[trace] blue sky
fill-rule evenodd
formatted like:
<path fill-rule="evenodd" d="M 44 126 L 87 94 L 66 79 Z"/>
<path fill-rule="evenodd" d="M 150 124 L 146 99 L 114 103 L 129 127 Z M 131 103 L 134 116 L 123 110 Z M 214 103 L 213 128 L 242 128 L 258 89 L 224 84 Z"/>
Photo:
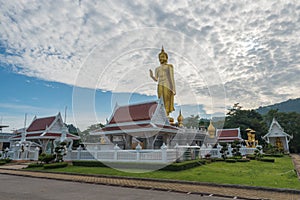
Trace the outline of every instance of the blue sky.
<path fill-rule="evenodd" d="M 300 89 L 300 42 L 299 38 L 300 28 L 300 2 L 295 0 L 265 1 L 250 2 L 221 0 L 217 1 L 172 1 L 167 2 L 142 0 L 129 2 L 120 0 L 99 1 L 95 0 L 85 1 L 58 1 L 34 0 L 29 3 L 25 1 L 10 1 L 0 0 L 0 70 L 1 86 L 0 112 L 4 122 L 14 128 L 23 127 L 24 113 L 28 113 L 28 117 L 54 115 L 58 112 L 64 112 L 64 106 L 68 107 L 68 123 L 76 123 L 82 129 L 96 122 L 104 122 L 109 116 L 116 100 L 122 104 L 152 100 L 156 98 L 156 85 L 149 76 L 149 69 L 154 70 L 159 64 L 157 56 L 163 44 L 169 56 L 169 63 L 173 64 L 176 84 L 176 111 L 172 117 L 176 117 L 181 107 L 185 116 L 200 114 L 203 117 L 224 115 L 227 108 L 237 102 L 247 109 L 268 105 L 299 97 Z M 75 109 L 73 103 L 78 101 L 78 97 L 82 104 Z M 83 93 L 74 99 L 74 90 Z"/>

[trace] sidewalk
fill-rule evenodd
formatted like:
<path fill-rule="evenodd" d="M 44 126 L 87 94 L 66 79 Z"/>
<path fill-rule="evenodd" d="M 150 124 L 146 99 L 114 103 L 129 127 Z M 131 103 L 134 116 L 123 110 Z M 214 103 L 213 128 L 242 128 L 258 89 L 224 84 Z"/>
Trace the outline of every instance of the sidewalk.
<path fill-rule="evenodd" d="M 291 157 L 293 161 L 295 170 L 296 170 L 298 176 L 299 182 L 300 180 L 300 155 L 298 154 L 291 154 Z"/>
<path fill-rule="evenodd" d="M 233 199 L 247 199 L 252 200 L 257 199 L 292 200 L 296 200 L 300 199 L 300 191 L 294 190 L 289 190 L 271 189 L 250 187 L 238 186 L 232 186 L 212 184 L 197 183 L 193 182 L 177 181 L 156 180 L 150 179 L 127 178 L 121 177 L 100 176 L 90 175 L 83 175 L 73 174 L 59 173 L 37 172 L 20 170 L 20 168 L 25 166 L 13 165 L 9 165 L 5 166 L 1 166 L 0 171 L 1 174 L 7 174 L 21 176 L 40 178 L 53 179 L 67 181 L 71 181 L 87 183 L 116 186 L 136 188 L 156 190 L 169 191 L 177 192 L 198 194 L 202 196 L 208 196 L 213 194 L 213 196 L 225 197 Z"/>

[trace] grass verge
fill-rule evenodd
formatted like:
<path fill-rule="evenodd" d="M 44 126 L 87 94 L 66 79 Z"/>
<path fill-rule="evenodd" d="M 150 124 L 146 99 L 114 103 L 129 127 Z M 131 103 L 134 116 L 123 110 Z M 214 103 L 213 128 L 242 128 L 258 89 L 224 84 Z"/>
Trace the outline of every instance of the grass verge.
<path fill-rule="evenodd" d="M 141 173 L 131 173 L 104 167 L 85 167 L 69 166 L 65 168 L 53 169 L 48 169 L 45 171 L 56 172 L 69 172 L 83 174 L 101 174 L 105 175 L 147 178 L 169 179 L 176 180 L 182 180 L 202 182 L 207 182 L 225 184 L 233 184 L 265 187 L 280 188 L 300 189 L 300 183 L 294 170 L 291 158 L 288 155 L 280 158 L 275 158 L 275 163 L 264 162 L 253 160 L 249 162 L 239 162 L 233 163 L 219 162 L 215 162 L 190 169 L 175 172 L 169 171 L 164 171 L 160 170 L 151 172 Z M 27 170 L 45 170 L 42 168 L 35 168 Z"/>

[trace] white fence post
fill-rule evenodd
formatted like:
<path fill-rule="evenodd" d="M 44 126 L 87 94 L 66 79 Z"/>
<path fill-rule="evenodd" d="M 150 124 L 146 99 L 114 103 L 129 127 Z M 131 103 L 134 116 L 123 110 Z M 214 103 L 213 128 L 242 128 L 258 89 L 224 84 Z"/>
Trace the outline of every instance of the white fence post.
<path fill-rule="evenodd" d="M 34 156 L 33 160 L 36 160 L 37 162 L 39 155 L 39 147 L 36 147 L 34 151 Z"/>
<path fill-rule="evenodd" d="M 162 160 L 163 162 L 167 162 L 167 147 L 164 142 L 162 146 L 161 145 L 162 155 Z"/>
<path fill-rule="evenodd" d="M 118 159 L 118 150 L 120 150 L 120 149 L 117 144 L 114 146 L 114 151 L 115 149 L 114 154 L 114 160 L 117 161 Z"/>
<path fill-rule="evenodd" d="M 228 151 L 229 155 L 227 156 L 232 157 L 232 149 L 231 144 L 228 144 Z"/>
<path fill-rule="evenodd" d="M 81 155 L 81 151 L 82 149 L 80 145 L 77 149 L 78 150 L 77 155 L 77 160 L 80 160 Z"/>
<path fill-rule="evenodd" d="M 139 145 L 141 144 L 139 142 L 138 144 L 135 149 L 136 149 L 136 160 L 139 161 L 140 161 L 140 150 L 143 148 Z"/>

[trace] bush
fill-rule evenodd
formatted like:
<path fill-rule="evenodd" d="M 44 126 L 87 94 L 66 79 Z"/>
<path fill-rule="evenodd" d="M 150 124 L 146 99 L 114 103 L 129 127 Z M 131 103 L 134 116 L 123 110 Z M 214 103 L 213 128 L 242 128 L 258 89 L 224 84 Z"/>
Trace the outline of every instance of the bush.
<path fill-rule="evenodd" d="M 250 155 L 246 155 L 246 159 L 247 158 L 251 160 L 255 160 L 256 156 L 254 155 L 248 154 Z"/>
<path fill-rule="evenodd" d="M 8 158 L 3 158 L 5 159 L 0 159 L 1 162 L 4 162 L 4 164 L 8 163 L 12 161 L 12 159 Z"/>
<path fill-rule="evenodd" d="M 77 166 L 90 167 L 108 167 L 108 166 L 99 161 L 87 161 L 75 160 L 73 161 L 72 162 L 73 166 Z"/>
<path fill-rule="evenodd" d="M 249 162 L 251 160 L 249 159 L 238 159 L 235 161 L 240 162 Z"/>
<path fill-rule="evenodd" d="M 47 164 L 53 161 L 54 161 L 55 157 L 55 155 L 42 153 L 39 157 L 38 160 L 44 163 L 48 163 Z"/>
<path fill-rule="evenodd" d="M 68 163 L 66 162 L 60 162 L 59 163 L 45 164 L 44 167 L 43 165 L 44 169 L 50 169 L 59 168 L 63 168 L 68 166 Z"/>
<path fill-rule="evenodd" d="M 264 154 L 264 157 L 282 157 L 285 155 L 283 154 Z"/>
<path fill-rule="evenodd" d="M 225 162 L 230 163 L 235 163 L 238 162 L 234 159 L 226 159 Z"/>
<path fill-rule="evenodd" d="M 273 162 L 274 164 L 275 160 L 276 159 L 268 158 L 261 158 L 260 161 L 267 162 Z"/>
<path fill-rule="evenodd" d="M 205 164 L 207 162 L 204 160 L 191 160 L 193 161 L 188 161 L 177 163 L 173 163 L 167 166 L 163 164 L 157 163 L 137 163 L 131 162 L 133 163 L 115 162 L 107 162 L 103 163 L 99 161 L 73 161 L 73 166 L 94 167 L 111 167 L 115 168 L 132 169 L 159 169 L 165 171 L 178 171 L 188 169 Z"/>
<path fill-rule="evenodd" d="M 7 163 L 5 161 L 1 160 L 0 161 L 0 165 L 5 165 Z"/>
<path fill-rule="evenodd" d="M 179 171 L 188 169 L 196 167 L 202 165 L 203 165 L 207 162 L 204 160 L 194 160 L 190 161 L 186 161 L 181 163 L 173 163 L 159 170 L 166 171 Z"/>
<path fill-rule="evenodd" d="M 41 163 L 32 163 L 28 165 L 27 168 L 32 168 L 43 167 L 43 164 Z"/>

